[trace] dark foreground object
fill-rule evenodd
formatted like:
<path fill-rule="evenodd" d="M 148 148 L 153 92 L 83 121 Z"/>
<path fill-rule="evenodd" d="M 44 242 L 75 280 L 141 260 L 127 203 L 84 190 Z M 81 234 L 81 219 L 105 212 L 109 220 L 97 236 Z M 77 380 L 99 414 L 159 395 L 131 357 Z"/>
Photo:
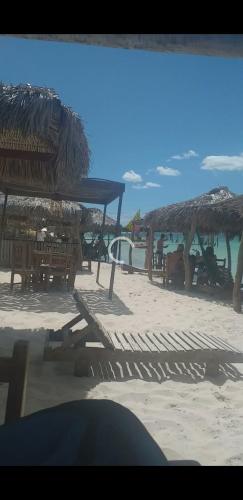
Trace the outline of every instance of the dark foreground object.
<path fill-rule="evenodd" d="M 179 461 L 168 462 L 163 453 L 142 424 L 132 412 L 120 405 L 108 400 L 83 400 L 64 404 L 38 412 L 20 419 L 14 423 L 0 426 L 0 465 L 18 465 L 68 466 L 77 465 L 152 465 L 156 466 L 179 465 L 200 465 L 195 462 Z"/>

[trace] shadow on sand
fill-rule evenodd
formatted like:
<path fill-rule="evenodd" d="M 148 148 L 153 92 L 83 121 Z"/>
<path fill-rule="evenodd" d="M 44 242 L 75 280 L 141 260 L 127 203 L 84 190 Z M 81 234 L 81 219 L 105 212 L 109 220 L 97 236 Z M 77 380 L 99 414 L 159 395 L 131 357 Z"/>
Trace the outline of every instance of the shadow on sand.
<path fill-rule="evenodd" d="M 205 377 L 206 363 L 196 363 L 188 362 L 182 363 L 168 362 L 164 363 L 146 360 L 146 362 L 130 362 L 121 362 L 119 359 L 119 362 L 107 362 L 97 363 L 93 362 L 90 366 L 90 378 L 94 377 L 106 381 L 123 381 L 134 379 L 139 379 L 148 382 L 154 382 L 161 383 L 169 380 L 191 384 L 196 384 L 200 382 L 209 381 L 215 385 L 220 386 L 224 384 L 228 380 L 235 381 L 243 380 L 243 374 L 239 372 L 236 367 L 228 363 L 223 363 L 219 365 L 220 369 L 220 374 L 216 377 Z"/>
<path fill-rule="evenodd" d="M 90 312 L 95 313 L 99 313 L 105 315 L 111 314 L 119 316 L 122 315 L 129 315 L 133 314 L 129 308 L 123 303 L 117 295 L 113 291 L 112 301 L 108 297 L 108 290 L 77 290 L 81 296 L 83 300 L 87 303 L 87 306 Z"/>
<path fill-rule="evenodd" d="M 15 285 L 13 292 L 11 294 L 9 284 L 0 284 L 0 310 L 11 311 L 29 311 L 42 313 L 45 312 L 58 312 L 63 314 L 68 313 L 77 313 L 77 309 L 73 298 L 72 293 L 51 291 L 51 290 L 47 292 L 21 291 L 20 285 Z"/>
<path fill-rule="evenodd" d="M 202 292 L 196 288 L 191 290 L 190 292 L 183 289 L 178 289 L 174 288 L 171 286 L 169 286 L 165 288 L 161 283 L 154 281 L 149 281 L 150 285 L 154 286 L 160 289 L 160 290 L 164 290 L 172 292 L 178 295 L 195 298 L 212 303 L 223 305 L 232 308 L 232 295 L 227 293 L 228 294 L 224 296 L 222 291 L 221 296 L 213 295 L 215 294 L 210 295 L 206 293 Z M 241 296 L 243 302 L 243 291 L 241 291 Z"/>

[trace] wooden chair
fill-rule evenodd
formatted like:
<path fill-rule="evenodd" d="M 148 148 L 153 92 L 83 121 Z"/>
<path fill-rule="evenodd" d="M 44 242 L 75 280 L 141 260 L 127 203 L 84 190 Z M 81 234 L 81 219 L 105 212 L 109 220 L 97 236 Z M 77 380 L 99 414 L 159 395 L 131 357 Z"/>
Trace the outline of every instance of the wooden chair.
<path fill-rule="evenodd" d="M 0 357 L 0 381 L 9 383 L 6 412 L 5 417 L 5 423 L 9 423 L 23 416 L 24 415 L 25 397 L 27 380 L 27 376 L 29 360 L 29 342 L 23 340 L 19 340 L 14 345 L 12 357 Z"/>
<path fill-rule="evenodd" d="M 170 280 L 173 273 L 175 269 L 176 265 L 181 257 L 180 253 L 174 252 L 173 253 L 169 253 L 163 257 L 161 277 L 162 277 L 163 283 L 164 286 L 168 286 Z"/>
<path fill-rule="evenodd" d="M 70 254 L 52 254 L 50 268 L 50 277 L 52 276 L 54 282 L 58 280 L 62 282 L 62 284 L 68 287 L 68 290 L 73 289 L 76 275 L 76 271 L 75 260 L 74 256 Z"/>
<path fill-rule="evenodd" d="M 23 290 L 30 280 L 32 271 L 31 270 L 30 260 L 31 250 L 31 243 L 22 241 L 18 242 L 16 240 L 13 244 L 12 258 L 11 275 L 11 281 L 10 288 L 12 292 L 14 282 L 14 278 L 15 274 L 21 275 L 21 285 Z"/>

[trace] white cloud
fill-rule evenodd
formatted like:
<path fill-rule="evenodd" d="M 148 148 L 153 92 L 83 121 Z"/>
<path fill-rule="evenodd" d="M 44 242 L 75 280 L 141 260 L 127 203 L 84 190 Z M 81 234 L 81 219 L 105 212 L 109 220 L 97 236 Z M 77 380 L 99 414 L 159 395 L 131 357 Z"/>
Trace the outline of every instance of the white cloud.
<path fill-rule="evenodd" d="M 215 170 L 220 171 L 243 171 L 243 154 L 241 154 L 237 156 L 219 156 L 221 155 L 215 156 L 208 156 L 203 159 L 201 169 L 215 171 Z"/>
<path fill-rule="evenodd" d="M 160 187 L 160 184 L 151 182 L 146 182 L 146 186 L 148 187 L 155 188 Z"/>
<path fill-rule="evenodd" d="M 187 152 L 183 153 L 180 155 L 175 155 L 170 158 L 178 160 L 188 159 L 192 157 L 196 157 L 199 155 L 193 150 L 188 150 Z"/>
<path fill-rule="evenodd" d="M 161 187 L 160 184 L 151 182 L 146 182 L 145 184 L 141 185 L 142 184 L 134 185 L 133 188 L 136 189 L 142 189 L 157 188 Z"/>
<path fill-rule="evenodd" d="M 125 181 L 129 182 L 136 183 L 142 182 L 142 178 L 140 174 L 135 173 L 133 170 L 130 170 L 125 172 L 122 177 Z"/>
<path fill-rule="evenodd" d="M 163 176 L 177 176 L 181 174 L 180 171 L 177 170 L 169 167 L 158 166 L 156 169 L 159 174 Z"/>

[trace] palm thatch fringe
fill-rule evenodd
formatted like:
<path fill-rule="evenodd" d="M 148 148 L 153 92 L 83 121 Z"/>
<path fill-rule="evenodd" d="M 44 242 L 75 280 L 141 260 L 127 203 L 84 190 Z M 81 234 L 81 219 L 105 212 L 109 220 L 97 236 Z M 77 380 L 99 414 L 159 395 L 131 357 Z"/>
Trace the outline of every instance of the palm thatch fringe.
<path fill-rule="evenodd" d="M 64 186 L 74 186 L 76 182 L 87 175 L 89 168 L 89 161 L 90 153 L 82 122 L 76 113 L 62 104 L 56 92 L 52 89 L 20 84 L 16 86 L 0 84 L 0 148 L 4 149 L 50 153 L 54 156 L 47 162 L 36 160 L 22 160 L 4 157 L 0 158 L 0 175 L 2 180 L 19 183 L 22 179 L 23 183 L 51 186 L 51 189 Z"/>
<path fill-rule="evenodd" d="M 12 222 L 16 226 L 25 221 L 27 226 L 28 225 L 36 227 L 43 226 L 43 220 L 45 220 L 45 224 L 65 223 L 76 224 L 76 215 L 85 222 L 87 218 L 87 210 L 80 203 L 65 201 L 55 201 L 43 198 L 21 197 L 9 195 L 8 198 L 8 203 L 6 215 L 8 222 Z M 0 195 L 0 216 L 2 212 L 4 201 L 4 195 Z"/>
<path fill-rule="evenodd" d="M 227 231 L 234 233 L 241 231 L 243 227 L 243 196 L 237 196 L 226 187 L 220 187 L 212 190 L 193 199 L 187 201 L 174 204 L 151 211 L 144 217 L 144 224 L 148 226 L 152 225 L 155 230 L 182 232 L 186 232 L 190 231 L 192 219 L 196 218 L 196 225 L 198 230 L 202 233 L 218 233 Z"/>

